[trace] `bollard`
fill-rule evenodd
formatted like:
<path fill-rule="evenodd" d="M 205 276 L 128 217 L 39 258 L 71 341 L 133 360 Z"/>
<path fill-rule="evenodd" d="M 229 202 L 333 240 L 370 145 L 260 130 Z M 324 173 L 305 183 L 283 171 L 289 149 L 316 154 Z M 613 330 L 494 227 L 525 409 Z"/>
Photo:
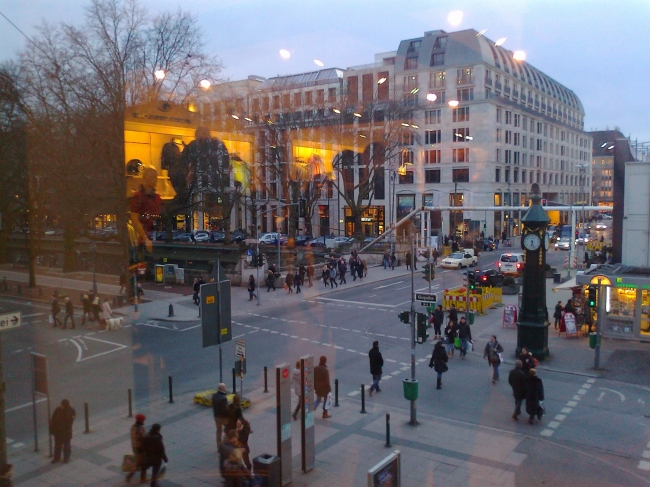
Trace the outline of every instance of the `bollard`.
<path fill-rule="evenodd" d="M 131 418 L 133 417 L 132 404 L 132 389 L 129 388 L 128 391 L 128 417 Z"/>
<path fill-rule="evenodd" d="M 390 440 L 390 414 L 386 413 L 386 442 L 385 447 L 389 448 L 390 447 L 392 446 Z"/>
<path fill-rule="evenodd" d="M 335 400 L 334 407 L 339 407 L 339 383 L 338 379 L 335 379 Z"/>
<path fill-rule="evenodd" d="M 174 317 L 174 309 L 172 304 L 170 302 L 168 310 L 168 317 Z"/>
<path fill-rule="evenodd" d="M 85 424 L 85 429 L 84 434 L 86 434 L 90 433 L 89 424 L 89 406 L 87 402 L 85 403 L 84 404 Z"/>
<path fill-rule="evenodd" d="M 268 393 L 268 370 L 267 366 L 264 366 L 264 393 Z"/>
<path fill-rule="evenodd" d="M 366 413 L 365 406 L 365 385 L 363 384 L 361 384 L 361 414 L 365 414 Z"/>
<path fill-rule="evenodd" d="M 236 394 L 236 373 L 235 368 L 232 369 L 233 385 L 233 394 Z"/>
<path fill-rule="evenodd" d="M 172 376 L 168 376 L 169 392 L 169 402 L 170 404 L 174 403 L 173 397 L 173 393 Z"/>

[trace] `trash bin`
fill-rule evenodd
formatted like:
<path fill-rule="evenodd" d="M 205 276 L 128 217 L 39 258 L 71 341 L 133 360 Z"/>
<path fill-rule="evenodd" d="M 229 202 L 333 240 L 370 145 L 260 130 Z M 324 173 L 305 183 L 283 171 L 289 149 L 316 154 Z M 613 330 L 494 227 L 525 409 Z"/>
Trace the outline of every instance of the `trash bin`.
<path fill-rule="evenodd" d="M 472 325 L 474 324 L 475 317 L 475 313 L 474 312 L 470 312 L 469 315 L 469 324 Z"/>
<path fill-rule="evenodd" d="M 263 454 L 253 458 L 253 466 L 256 476 L 261 480 L 260 487 L 282 487 L 281 470 L 281 462 L 280 457 L 269 454 Z"/>
<path fill-rule="evenodd" d="M 561 278 L 561 274 L 559 273 L 554 273 L 553 276 L 554 280 L 554 284 L 560 284 L 562 283 Z"/>
<path fill-rule="evenodd" d="M 594 332 L 590 332 L 592 333 L 589 333 L 589 344 L 590 348 L 595 349 L 597 342 L 600 346 L 602 337 L 597 335 L 598 334 Z"/>
<path fill-rule="evenodd" d="M 418 380 L 414 379 L 404 379 L 403 382 L 404 397 L 408 400 L 418 400 Z"/>

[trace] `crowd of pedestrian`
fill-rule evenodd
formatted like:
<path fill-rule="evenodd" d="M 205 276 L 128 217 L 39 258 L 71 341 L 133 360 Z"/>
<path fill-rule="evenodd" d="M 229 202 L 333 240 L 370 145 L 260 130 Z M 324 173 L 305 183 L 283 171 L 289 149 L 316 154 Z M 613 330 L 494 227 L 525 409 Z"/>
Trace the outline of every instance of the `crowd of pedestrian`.
<path fill-rule="evenodd" d="M 107 297 L 102 300 L 100 296 L 91 289 L 87 292 L 82 293 L 81 297 L 82 309 L 83 311 L 81 325 L 85 325 L 92 330 L 92 323 L 97 322 L 100 329 L 106 328 L 106 319 L 116 318 Z M 64 302 L 64 316 L 62 321 L 59 316 L 62 312 L 59 293 L 56 290 L 51 297 L 51 304 L 49 320 L 50 325 L 55 328 L 67 329 L 70 322 L 70 329 L 76 329 L 76 325 L 74 315 L 75 307 L 73 302 L 68 295 L 63 298 Z"/>

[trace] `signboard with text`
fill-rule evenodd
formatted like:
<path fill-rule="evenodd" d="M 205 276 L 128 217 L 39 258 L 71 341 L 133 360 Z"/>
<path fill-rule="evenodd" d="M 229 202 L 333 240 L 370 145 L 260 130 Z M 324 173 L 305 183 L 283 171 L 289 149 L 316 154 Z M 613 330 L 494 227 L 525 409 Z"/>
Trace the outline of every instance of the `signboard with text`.
<path fill-rule="evenodd" d="M 401 487 L 401 458 L 399 450 L 385 458 L 369 470 L 367 475 L 368 483 L 368 487 Z"/>
<path fill-rule="evenodd" d="M 415 293 L 415 300 L 419 302 L 423 306 L 435 306 L 437 302 L 437 295 L 434 293 Z"/>
<path fill-rule="evenodd" d="M 0 331 L 6 330 L 8 329 L 20 327 L 21 323 L 21 311 L 10 313 L 0 315 Z"/>
<path fill-rule="evenodd" d="M 203 343 L 203 348 L 228 342 L 232 340 L 231 317 L 231 294 L 230 281 L 226 280 L 218 283 L 210 283 L 201 285 L 200 292 L 200 307 Z"/>

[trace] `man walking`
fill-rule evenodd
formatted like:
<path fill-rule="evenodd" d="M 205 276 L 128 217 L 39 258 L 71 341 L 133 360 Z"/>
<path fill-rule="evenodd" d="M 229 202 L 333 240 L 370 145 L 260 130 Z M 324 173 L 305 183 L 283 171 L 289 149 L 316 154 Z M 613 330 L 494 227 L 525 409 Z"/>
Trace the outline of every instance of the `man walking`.
<path fill-rule="evenodd" d="M 372 349 L 369 352 L 370 372 L 373 378 L 373 382 L 369 390 L 369 395 L 371 398 L 374 390 L 377 392 L 381 392 L 379 385 L 383 372 L 382 368 L 384 363 L 382 355 L 379 349 L 379 342 L 374 340 Z"/>
<path fill-rule="evenodd" d="M 515 360 L 515 368 L 512 369 L 509 374 L 509 383 L 512 389 L 515 402 L 515 409 L 512 417 L 516 422 L 521 412 L 521 406 L 523 401 L 526 397 L 526 384 L 527 376 L 522 367 L 522 362 L 519 360 Z"/>
<path fill-rule="evenodd" d="M 59 321 L 58 314 L 59 314 L 61 310 L 60 305 L 58 301 L 58 296 L 56 292 L 52 297 L 51 306 L 52 324 L 53 328 L 61 325 L 60 319 Z"/>
<path fill-rule="evenodd" d="M 314 390 L 316 394 L 316 400 L 314 404 L 314 411 L 316 411 L 322 399 L 323 402 L 323 420 L 332 417 L 328 412 L 328 396 L 331 391 L 331 386 L 329 374 L 329 371 L 326 365 L 327 360 L 326 356 L 321 356 L 319 363 L 314 369 Z"/>
<path fill-rule="evenodd" d="M 493 367 L 493 373 L 492 382 L 494 385 L 498 379 L 499 381 L 499 365 L 501 364 L 502 360 L 503 347 L 501 345 L 497 340 L 497 336 L 492 335 L 489 341 L 486 345 L 484 351 L 484 359 L 488 359 L 488 364 Z"/>
<path fill-rule="evenodd" d="M 63 451 L 63 462 L 68 464 L 71 454 L 72 425 L 76 417 L 76 411 L 70 405 L 68 399 L 63 399 L 59 407 L 56 408 L 51 418 L 49 432 L 53 436 L 55 441 L 54 452 L 54 457 L 51 463 L 53 464 L 59 462 Z"/>
<path fill-rule="evenodd" d="M 72 302 L 69 297 L 65 297 L 65 314 L 63 326 L 62 328 L 65 329 L 67 326 L 68 319 L 71 321 L 71 329 L 76 329 L 74 318 L 74 306 Z"/>
<path fill-rule="evenodd" d="M 313 279 L 315 274 L 315 270 L 313 265 L 310 263 L 307 268 L 308 287 L 313 287 Z"/>
<path fill-rule="evenodd" d="M 460 355 L 462 359 L 464 359 L 469 348 L 472 339 L 471 334 L 471 330 L 469 325 L 466 321 L 464 316 L 462 316 L 458 325 L 458 337 L 461 342 Z"/>
<path fill-rule="evenodd" d="M 217 446 L 220 446 L 222 442 L 222 438 L 223 430 L 228 421 L 228 401 L 226 395 L 226 386 L 223 382 L 218 385 L 218 390 L 212 397 L 213 414 L 216 426 L 216 434 Z"/>
<path fill-rule="evenodd" d="M 329 273 L 329 278 L 330 286 L 334 286 L 338 287 L 338 285 L 336 282 L 336 277 L 337 273 L 336 264 L 334 264 L 330 266 Z"/>
<path fill-rule="evenodd" d="M 340 278 L 339 284 L 343 284 L 343 283 L 347 284 L 345 277 L 347 270 L 347 265 L 344 258 L 342 256 L 339 262 L 338 267 Z"/>
<path fill-rule="evenodd" d="M 412 255 L 410 251 L 409 250 L 406 254 L 405 259 L 406 257 L 406 269 L 409 270 L 412 265 Z"/>
<path fill-rule="evenodd" d="M 90 324 L 92 320 L 91 313 L 91 302 L 88 294 L 84 293 L 82 297 L 82 305 L 83 309 L 82 324 L 83 326 L 86 322 L 86 318 L 88 318 L 89 323 L 88 327 L 92 328 Z"/>
<path fill-rule="evenodd" d="M 193 288 L 193 301 L 195 305 L 199 305 L 199 292 L 200 290 L 199 279 L 197 278 L 194 279 Z"/>

